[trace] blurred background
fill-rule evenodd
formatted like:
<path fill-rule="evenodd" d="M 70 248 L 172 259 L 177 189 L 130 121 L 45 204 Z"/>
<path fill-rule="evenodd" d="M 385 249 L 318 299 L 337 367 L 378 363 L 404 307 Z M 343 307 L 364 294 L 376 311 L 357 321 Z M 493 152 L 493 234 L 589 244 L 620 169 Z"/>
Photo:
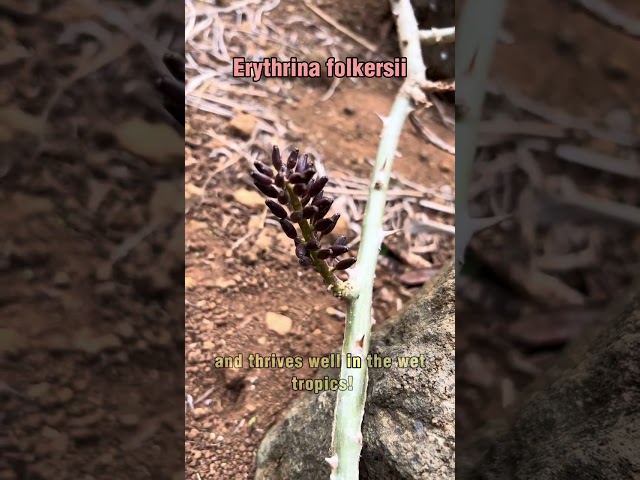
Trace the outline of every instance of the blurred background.
<path fill-rule="evenodd" d="M 558 360 L 563 348 L 589 326 L 605 319 L 608 306 L 638 278 L 640 253 L 640 166 L 638 155 L 640 143 L 639 104 L 633 90 L 640 74 L 633 67 L 639 45 L 631 33 L 639 31 L 640 7 L 633 1 L 606 2 L 605 13 L 619 7 L 622 13 L 621 30 L 606 24 L 614 17 L 572 8 L 572 2 L 542 2 L 509 2 L 493 66 L 471 190 L 471 216 L 485 217 L 508 214 L 506 221 L 475 236 L 467 253 L 467 265 L 457 280 L 456 333 L 456 434 L 458 440 L 514 402 L 522 390 Z"/>

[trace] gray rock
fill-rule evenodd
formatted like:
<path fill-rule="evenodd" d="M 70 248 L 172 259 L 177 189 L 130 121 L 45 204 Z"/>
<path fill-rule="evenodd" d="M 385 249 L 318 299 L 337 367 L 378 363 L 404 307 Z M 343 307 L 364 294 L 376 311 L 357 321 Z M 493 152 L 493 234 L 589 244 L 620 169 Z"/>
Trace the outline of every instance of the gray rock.
<path fill-rule="evenodd" d="M 489 422 L 460 444 L 456 479 L 464 480 L 570 480 L 626 480 L 637 479 L 640 471 L 640 416 L 637 409 L 640 404 L 640 288 L 636 285 L 631 293 L 611 303 L 613 307 L 588 327 L 586 332 L 567 348 L 564 357 L 528 388 L 510 410 Z"/>
<path fill-rule="evenodd" d="M 366 409 L 362 429 L 364 442 L 360 464 L 360 478 L 370 480 L 453 479 L 455 463 L 454 413 L 455 359 L 455 313 L 454 270 L 450 264 L 433 282 L 422 289 L 407 308 L 373 335 L 371 353 L 393 358 L 392 368 L 386 369 L 370 369 Z M 292 408 L 287 415 L 268 432 L 257 453 L 256 480 L 315 480 L 329 477 L 330 467 L 323 459 L 330 456 L 331 431 L 336 392 L 323 392 L 319 394 L 306 394 Z M 422 357 L 424 361 L 424 368 L 398 367 L 397 357 Z M 339 370 L 319 370 L 317 378 L 328 376 L 338 378 Z"/>

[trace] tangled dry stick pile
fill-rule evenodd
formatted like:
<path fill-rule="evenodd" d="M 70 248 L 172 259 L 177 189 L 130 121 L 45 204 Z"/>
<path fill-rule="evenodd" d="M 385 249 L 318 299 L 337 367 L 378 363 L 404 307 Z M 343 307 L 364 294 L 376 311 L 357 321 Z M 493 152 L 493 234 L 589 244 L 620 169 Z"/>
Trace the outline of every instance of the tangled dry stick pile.
<path fill-rule="evenodd" d="M 232 77 L 231 58 L 238 55 L 252 61 L 271 56 L 323 61 L 332 56 L 342 60 L 348 56 L 386 60 L 398 52 L 395 39 L 386 40 L 378 54 L 370 51 L 372 39 L 382 38 L 363 16 L 367 11 L 388 17 L 375 3 L 356 13 L 341 2 L 325 2 L 319 6 L 284 1 L 276 2 L 240 1 L 223 5 L 200 2 L 186 2 L 187 76 L 186 171 L 187 220 L 186 225 L 187 470 L 204 478 L 247 478 L 253 470 L 255 448 L 266 430 L 296 394 L 291 389 L 291 377 L 311 378 L 311 369 L 214 370 L 211 366 L 212 355 L 236 355 L 241 352 L 286 355 L 323 355 L 340 347 L 344 313 L 314 275 L 300 270 L 286 237 L 254 188 L 249 174 L 255 161 L 269 159 L 274 143 L 287 155 L 292 146 L 309 153 L 320 177 L 327 173 L 330 179 L 324 191 L 334 198 L 331 214 L 342 215 L 331 236 L 348 236 L 351 252 L 357 252 L 367 186 L 382 124 L 379 115 L 386 115 L 402 80 L 300 79 L 274 78 L 256 82 Z M 452 254 L 453 192 L 453 155 L 425 141 L 408 125 L 405 130 L 391 183 L 384 229 L 398 232 L 386 238 L 374 291 L 374 317 L 380 322 L 398 309 Z M 422 112 L 417 120 L 442 138 L 443 145 L 453 144 L 451 129 Z M 366 28 L 358 33 L 353 26 L 366 23 Z M 385 29 L 393 28 L 389 17 Z M 339 29 L 331 20 L 340 19 Z"/>

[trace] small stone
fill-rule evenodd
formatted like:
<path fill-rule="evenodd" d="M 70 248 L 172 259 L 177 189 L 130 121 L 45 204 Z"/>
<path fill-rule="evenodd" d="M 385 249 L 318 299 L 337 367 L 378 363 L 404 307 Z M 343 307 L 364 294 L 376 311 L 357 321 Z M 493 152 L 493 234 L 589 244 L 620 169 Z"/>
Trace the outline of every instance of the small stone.
<path fill-rule="evenodd" d="M 122 343 L 119 337 L 112 333 L 96 336 L 92 336 L 85 331 L 82 331 L 74 340 L 74 346 L 79 350 L 89 354 L 96 354 L 110 350 L 114 350 L 120 347 Z"/>
<path fill-rule="evenodd" d="M 73 398 L 74 394 L 73 390 L 67 387 L 64 387 L 59 391 L 57 396 L 59 401 L 64 404 L 68 402 Z"/>
<path fill-rule="evenodd" d="M 127 322 L 119 322 L 116 326 L 116 331 L 117 335 L 126 340 L 134 339 L 135 335 L 135 331 L 133 327 Z"/>
<path fill-rule="evenodd" d="M 116 126 L 113 132 L 116 138 L 123 148 L 154 163 L 167 164 L 172 158 L 177 156 L 184 157 L 184 142 L 181 135 L 173 128 L 169 124 L 161 123 L 151 123 L 146 121 L 141 118 L 131 118 Z"/>
<path fill-rule="evenodd" d="M 196 438 L 199 434 L 200 433 L 197 429 L 193 428 L 187 433 L 187 437 L 191 439 L 192 439 Z"/>
<path fill-rule="evenodd" d="M 120 415 L 119 419 L 121 424 L 124 426 L 129 428 L 134 427 L 139 424 L 140 420 L 140 416 L 134 413 L 127 413 L 129 414 L 124 414 Z"/>
<path fill-rule="evenodd" d="M 90 427 L 100 422 L 104 416 L 104 412 L 100 410 L 95 410 L 95 411 L 82 416 L 77 417 L 73 418 L 68 422 L 70 427 L 73 427 L 83 429 Z"/>
<path fill-rule="evenodd" d="M 97 267 L 95 275 L 97 280 L 101 282 L 102 282 L 106 281 L 110 279 L 112 275 L 112 265 L 109 263 L 104 263 L 100 265 Z"/>
<path fill-rule="evenodd" d="M 254 130 L 257 124 L 257 118 L 250 114 L 239 114 L 229 122 L 225 128 L 226 131 L 239 137 L 246 139 L 250 137 Z"/>
<path fill-rule="evenodd" d="M 333 317 L 337 318 L 341 318 L 340 319 L 345 317 L 345 313 L 342 312 L 332 307 L 329 307 L 326 309 L 326 313 Z"/>
<path fill-rule="evenodd" d="M 41 434 L 42 436 L 50 440 L 56 439 L 59 435 L 60 437 L 60 432 L 50 427 L 46 426 L 42 429 Z"/>
<path fill-rule="evenodd" d="M 215 282 L 214 286 L 221 289 L 227 289 L 233 287 L 237 285 L 237 282 L 233 279 L 220 279 Z"/>
<path fill-rule="evenodd" d="M 258 262 L 258 258 L 257 254 L 253 251 L 249 251 L 244 254 L 241 257 L 244 263 L 250 266 L 254 265 Z"/>
<path fill-rule="evenodd" d="M 233 195 L 235 200 L 235 201 L 248 208 L 255 209 L 264 207 L 265 203 L 263 196 L 259 193 L 257 191 L 244 189 L 240 189 L 235 191 Z"/>
<path fill-rule="evenodd" d="M 205 341 L 202 345 L 203 350 L 212 350 L 215 348 L 215 344 L 213 342 L 209 341 Z"/>
<path fill-rule="evenodd" d="M 273 331 L 280 335 L 286 335 L 291 330 L 292 326 L 292 321 L 290 318 L 275 312 L 267 312 L 265 318 L 265 322 L 268 328 Z"/>
<path fill-rule="evenodd" d="M 0 328 L 0 355 L 4 353 L 15 354 L 23 350 L 27 344 L 26 338 L 15 329 L 11 328 Z"/>
<path fill-rule="evenodd" d="M 267 338 L 263 336 L 257 339 L 257 343 L 261 345 L 265 345 L 267 341 Z"/>
<path fill-rule="evenodd" d="M 60 352 L 69 350 L 71 345 L 71 340 L 68 336 L 58 332 L 52 332 L 40 341 L 39 345 L 43 347 L 52 352 Z"/>
<path fill-rule="evenodd" d="M 195 418 L 200 418 L 206 415 L 207 413 L 207 409 L 203 407 L 198 407 L 194 409 L 193 413 Z"/>
<path fill-rule="evenodd" d="M 240 368 L 227 368 L 223 370 L 223 375 L 227 386 L 232 386 L 240 384 L 244 379 L 246 375 L 245 370 Z"/>
<path fill-rule="evenodd" d="M 630 77 L 631 65 L 628 58 L 623 54 L 614 50 L 604 58 L 604 65 L 603 65 L 605 73 L 611 78 L 615 80 L 624 80 Z"/>
<path fill-rule="evenodd" d="M 202 355 L 200 351 L 199 350 L 195 350 L 190 352 L 187 354 L 187 360 L 188 362 L 193 364 L 198 363 L 202 360 Z"/>
<path fill-rule="evenodd" d="M 191 277 L 187 276 L 186 278 L 185 276 L 185 288 L 189 289 L 193 288 L 196 284 L 196 281 Z"/>
<path fill-rule="evenodd" d="M 68 273 L 64 272 L 57 272 L 54 276 L 52 280 L 53 280 L 53 284 L 58 287 L 65 287 L 69 286 L 70 282 L 70 277 Z"/>
<path fill-rule="evenodd" d="M 169 331 L 163 329 L 158 332 L 154 339 L 154 346 L 165 347 L 172 345 L 173 341 L 173 337 Z"/>
<path fill-rule="evenodd" d="M 97 284 L 94 291 L 97 296 L 106 298 L 111 297 L 115 295 L 117 291 L 117 287 L 116 282 L 108 281 Z"/>
<path fill-rule="evenodd" d="M 32 385 L 27 389 L 26 394 L 28 398 L 37 399 L 47 395 L 51 387 L 49 383 L 44 382 Z"/>
<path fill-rule="evenodd" d="M 440 162 L 438 166 L 441 172 L 445 173 L 449 173 L 453 170 L 451 170 L 451 166 L 449 161 L 444 160 Z"/>
<path fill-rule="evenodd" d="M 264 234 L 259 236 L 258 237 L 255 241 L 254 246 L 258 251 L 267 251 L 271 249 L 272 247 L 272 237 Z"/>
<path fill-rule="evenodd" d="M 91 441 L 95 439 L 99 438 L 99 433 L 96 429 L 90 428 L 75 428 L 70 431 L 70 434 L 73 439 L 78 442 L 84 442 Z"/>

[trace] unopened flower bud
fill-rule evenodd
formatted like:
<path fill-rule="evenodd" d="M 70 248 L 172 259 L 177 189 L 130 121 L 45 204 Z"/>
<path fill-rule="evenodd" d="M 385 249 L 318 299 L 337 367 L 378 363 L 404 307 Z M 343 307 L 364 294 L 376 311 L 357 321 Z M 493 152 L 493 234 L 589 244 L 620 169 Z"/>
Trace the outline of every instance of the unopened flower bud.
<path fill-rule="evenodd" d="M 307 257 L 303 257 L 299 259 L 299 264 L 303 267 L 308 267 L 312 266 L 313 262 L 312 262 L 311 258 Z"/>
<path fill-rule="evenodd" d="M 290 154 L 287 161 L 287 168 L 291 170 L 295 168 L 297 162 L 298 156 L 298 149 L 294 149 Z"/>
<path fill-rule="evenodd" d="M 319 227 L 317 227 L 319 231 L 321 231 L 323 235 L 326 235 L 330 233 L 335 227 L 340 217 L 340 214 L 335 214 L 327 220 L 331 221 L 330 222 L 327 227 L 323 229 L 319 229 Z"/>
<path fill-rule="evenodd" d="M 295 194 L 299 196 L 303 196 L 306 192 L 306 186 L 303 184 L 297 184 L 293 186 L 293 190 Z"/>
<path fill-rule="evenodd" d="M 250 173 L 252 178 L 253 178 L 254 182 L 254 183 L 258 183 L 267 186 L 271 185 L 273 182 L 272 178 L 259 172 L 255 171 Z"/>
<path fill-rule="evenodd" d="M 296 245 L 296 250 L 295 250 L 297 258 L 301 258 L 307 255 L 308 250 L 306 244 L 302 243 L 298 243 L 300 244 Z"/>
<path fill-rule="evenodd" d="M 272 169 L 267 165 L 259 161 L 254 161 L 254 167 L 255 165 L 257 171 L 261 173 L 270 177 L 273 177 L 274 174 Z"/>
<path fill-rule="evenodd" d="M 295 172 L 300 173 L 301 173 L 306 169 L 308 156 L 307 154 L 303 154 L 298 160 L 297 164 L 295 168 Z"/>
<path fill-rule="evenodd" d="M 309 184 L 308 195 L 313 196 L 320 194 L 328 181 L 328 177 L 323 176 L 318 178 Z"/>
<path fill-rule="evenodd" d="M 320 200 L 315 204 L 318 208 L 318 211 L 314 217 L 314 221 L 320 220 L 327 214 L 331 207 L 333 202 L 333 199 L 329 197 L 325 197 Z"/>
<path fill-rule="evenodd" d="M 297 237 L 297 232 L 295 226 L 289 221 L 285 219 L 281 219 L 280 222 L 282 229 L 287 236 L 292 239 L 296 239 Z"/>
<path fill-rule="evenodd" d="M 276 170 L 277 171 L 279 171 L 283 165 L 282 163 L 280 151 L 278 146 L 274 146 L 272 152 L 272 163 Z"/>
<path fill-rule="evenodd" d="M 309 205 L 305 207 L 302 209 L 303 218 L 308 219 L 312 217 L 313 215 L 317 213 L 318 209 L 315 205 Z"/>
<path fill-rule="evenodd" d="M 288 212 L 280 205 L 274 201 L 272 200 L 266 200 L 266 204 L 270 211 L 277 217 L 281 219 L 285 219 L 288 215 Z"/>
<path fill-rule="evenodd" d="M 331 257 L 334 258 L 341 255 L 349 251 L 349 247 L 345 246 L 341 246 L 335 245 L 330 248 L 331 252 Z"/>
<path fill-rule="evenodd" d="M 315 168 L 312 167 L 305 170 L 301 173 L 304 183 L 308 183 L 313 177 L 316 173 Z"/>
<path fill-rule="evenodd" d="M 255 183 L 255 185 L 262 193 L 268 197 L 273 198 L 277 198 L 278 194 L 278 190 L 272 185 L 267 186 L 257 183 Z"/>
<path fill-rule="evenodd" d="M 357 262 L 356 258 L 347 258 L 349 259 L 340 260 L 342 261 L 338 262 L 334 268 L 334 270 L 344 270 L 349 268 Z"/>
<path fill-rule="evenodd" d="M 327 228 L 331 227 L 333 222 L 331 218 L 324 218 L 326 219 L 321 219 L 317 222 L 315 223 L 314 228 L 317 232 L 324 232 Z"/>
<path fill-rule="evenodd" d="M 317 257 L 320 259 L 324 259 L 322 260 L 329 258 L 331 254 L 331 250 L 329 249 L 321 249 L 317 252 Z"/>
<path fill-rule="evenodd" d="M 320 245 L 318 241 L 314 239 L 315 240 L 310 240 L 310 241 L 306 243 L 308 250 L 314 251 L 320 249 Z"/>
<path fill-rule="evenodd" d="M 297 173 L 293 173 L 288 177 L 288 181 L 293 184 L 301 184 L 305 182 L 303 177 L 301 174 Z"/>
<path fill-rule="evenodd" d="M 342 246 L 346 245 L 347 241 L 347 240 L 346 236 L 341 236 L 335 241 L 334 246 Z"/>
<path fill-rule="evenodd" d="M 279 192 L 277 198 L 279 203 L 286 205 L 288 204 L 290 199 L 288 194 L 287 192 L 283 190 L 284 191 Z"/>

